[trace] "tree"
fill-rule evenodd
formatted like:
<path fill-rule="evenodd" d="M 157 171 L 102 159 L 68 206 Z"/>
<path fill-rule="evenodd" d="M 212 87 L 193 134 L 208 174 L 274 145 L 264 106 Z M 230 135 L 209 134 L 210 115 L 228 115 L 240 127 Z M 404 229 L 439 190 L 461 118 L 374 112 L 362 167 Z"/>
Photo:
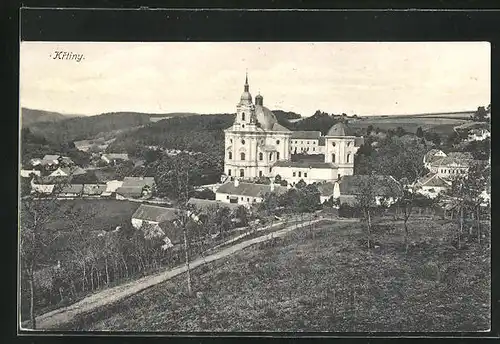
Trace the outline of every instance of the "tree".
<path fill-rule="evenodd" d="M 274 183 L 276 184 L 280 184 L 281 186 L 282 179 L 280 175 L 279 174 L 275 176 Z"/>
<path fill-rule="evenodd" d="M 424 133 L 421 127 L 418 127 L 416 131 L 416 136 L 420 138 L 422 138 L 424 135 Z"/>
<path fill-rule="evenodd" d="M 366 229 L 367 247 L 371 248 L 372 217 L 373 210 L 376 206 L 376 202 L 374 185 L 375 181 L 373 177 L 369 176 L 368 178 L 362 179 L 358 187 L 358 192 L 355 197 L 356 201 L 356 207 L 360 209 L 366 222 Z"/>
<path fill-rule="evenodd" d="M 295 186 L 297 189 L 301 189 L 306 187 L 306 185 L 307 185 L 303 179 L 300 179 Z"/>
<path fill-rule="evenodd" d="M 370 135 L 373 131 L 374 130 L 373 125 L 370 124 L 367 128 L 366 131 L 366 135 L 369 136 L 370 136 Z"/>
<path fill-rule="evenodd" d="M 58 204 L 57 200 L 50 198 L 36 200 L 31 198 L 21 201 L 20 232 L 20 252 L 22 277 L 26 278 L 29 285 L 30 297 L 30 314 L 31 328 L 36 330 L 36 323 L 35 312 L 37 293 L 37 287 L 34 276 L 36 270 L 40 267 L 39 264 L 42 259 L 47 253 L 47 247 L 60 235 L 55 231 L 46 227 L 47 223 L 53 219 L 54 214 L 57 214 Z"/>
<path fill-rule="evenodd" d="M 488 113 L 487 109 L 483 106 L 479 106 L 473 116 L 473 120 L 479 122 L 484 122 Z M 488 106 L 489 110 L 490 112 L 491 110 L 491 104 Z"/>
<path fill-rule="evenodd" d="M 235 214 L 235 218 L 239 220 L 241 226 L 247 226 L 248 224 L 248 216 L 249 216 L 247 208 L 244 206 L 238 206 L 240 207 L 236 208 Z"/>

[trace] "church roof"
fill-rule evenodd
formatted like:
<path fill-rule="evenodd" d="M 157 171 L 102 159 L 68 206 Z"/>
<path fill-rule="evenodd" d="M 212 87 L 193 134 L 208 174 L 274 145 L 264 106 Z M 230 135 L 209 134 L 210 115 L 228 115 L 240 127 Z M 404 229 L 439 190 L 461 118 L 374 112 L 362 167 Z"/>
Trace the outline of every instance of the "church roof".
<path fill-rule="evenodd" d="M 335 124 L 328 131 L 326 136 L 355 136 L 352 130 L 343 122 L 339 122 Z"/>
<path fill-rule="evenodd" d="M 375 195 L 380 196 L 389 196 L 395 193 L 399 193 L 401 190 L 400 184 L 392 177 L 387 175 L 347 175 L 342 177 L 339 183 L 339 188 L 341 195 L 355 195 L 360 194 L 362 185 L 367 182 L 371 183 L 373 187 Z"/>
<path fill-rule="evenodd" d="M 285 131 L 289 132 L 290 130 L 287 128 L 278 123 L 275 123 L 272 128 L 272 131 Z"/>
<path fill-rule="evenodd" d="M 321 132 L 319 131 L 293 131 L 291 137 L 293 139 L 319 139 L 321 136 Z"/>
<path fill-rule="evenodd" d="M 423 177 L 415 183 L 419 186 L 434 187 L 446 187 L 450 186 L 451 183 L 447 181 L 440 177 L 436 174 L 430 174 L 428 175 Z"/>
<path fill-rule="evenodd" d="M 277 124 L 277 120 L 274 114 L 269 109 L 265 107 L 260 105 L 256 105 L 255 108 L 255 114 L 257 121 L 262 129 L 272 131 L 275 124 Z"/>

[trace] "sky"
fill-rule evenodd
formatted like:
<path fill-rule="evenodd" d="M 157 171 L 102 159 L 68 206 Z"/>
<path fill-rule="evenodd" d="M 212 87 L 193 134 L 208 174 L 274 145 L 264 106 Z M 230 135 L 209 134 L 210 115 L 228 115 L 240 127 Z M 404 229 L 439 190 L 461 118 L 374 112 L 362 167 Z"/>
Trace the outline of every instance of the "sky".
<path fill-rule="evenodd" d="M 80 115 L 94 115 L 107 112 L 128 111 L 152 113 L 186 112 L 207 113 L 234 113 L 242 91 L 247 70 L 251 92 L 254 97 L 260 93 L 264 98 L 264 105 L 272 110 L 282 109 L 310 116 L 317 110 L 335 114 L 382 115 L 439 112 L 469 111 L 490 103 L 490 44 L 485 42 L 359 43 L 277 43 L 181 42 L 177 43 L 43 42 L 21 42 L 20 55 L 20 102 L 22 107 Z M 85 56 L 81 61 L 52 58 L 57 50 Z"/>

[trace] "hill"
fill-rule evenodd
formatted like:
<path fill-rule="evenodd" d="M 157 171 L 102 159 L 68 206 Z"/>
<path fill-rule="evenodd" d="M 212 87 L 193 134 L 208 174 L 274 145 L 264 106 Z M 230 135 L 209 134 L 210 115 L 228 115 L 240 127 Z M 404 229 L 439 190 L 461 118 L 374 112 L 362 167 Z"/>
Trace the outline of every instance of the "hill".
<path fill-rule="evenodd" d="M 23 107 L 21 110 L 21 121 L 22 127 L 27 127 L 40 122 L 55 122 L 75 117 L 80 117 L 80 115 L 68 114 L 64 114 L 56 112 L 26 108 Z"/>
<path fill-rule="evenodd" d="M 50 142 L 58 144 L 66 144 L 70 142 L 91 138 L 100 133 L 129 128 L 145 125 L 150 123 L 150 119 L 149 115 L 145 114 L 130 112 L 122 112 L 118 113 L 109 113 L 93 116 L 80 117 L 65 119 L 55 122 L 38 122 L 30 126 L 30 130 L 34 134 L 44 138 Z"/>
<path fill-rule="evenodd" d="M 452 224 L 443 220 L 416 218 L 411 222 L 413 245 L 408 254 L 404 254 L 402 231 L 392 227 L 401 228 L 401 223 L 381 222 L 374 234 L 377 247 L 369 250 L 364 247 L 362 223 L 341 223 L 322 225 L 312 230 L 306 228 L 297 230 L 284 237 L 250 247 L 232 256 L 193 270 L 191 274 L 192 287 L 197 297 L 187 297 L 185 276 L 181 275 L 93 313 L 78 317 L 62 330 L 97 331 L 111 329 L 118 331 L 216 332 L 223 331 L 248 332 L 281 331 L 285 332 L 320 331 L 338 332 L 417 331 L 484 331 L 490 328 L 490 250 L 483 246 L 472 244 L 465 250 L 457 250 L 446 242 Z"/>

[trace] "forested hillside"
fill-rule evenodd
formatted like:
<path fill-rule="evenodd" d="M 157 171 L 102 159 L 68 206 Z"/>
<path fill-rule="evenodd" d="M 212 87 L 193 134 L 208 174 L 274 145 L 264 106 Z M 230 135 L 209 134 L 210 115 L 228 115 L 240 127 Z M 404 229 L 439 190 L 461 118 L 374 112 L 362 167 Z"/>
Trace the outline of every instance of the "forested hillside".
<path fill-rule="evenodd" d="M 75 117 L 78 117 L 78 115 L 67 114 L 63 114 L 55 112 L 25 108 L 21 108 L 21 123 L 22 127 L 26 127 L 31 126 L 36 123 L 43 122 L 55 122 Z"/>
<path fill-rule="evenodd" d="M 57 144 L 64 144 L 78 140 L 90 138 L 99 133 L 140 126 L 150 123 L 150 119 L 148 114 L 121 112 L 123 113 L 110 113 L 94 116 L 72 118 L 63 120 L 56 122 L 42 122 L 33 124 L 30 128 L 31 132 L 46 139 L 48 141 Z"/>
<path fill-rule="evenodd" d="M 298 131 L 321 131 L 322 135 L 325 135 L 332 126 L 339 121 L 339 118 L 324 112 L 317 110 L 314 115 L 305 118 L 297 122 L 292 123 L 288 122 L 282 124 L 291 130 Z"/>
<path fill-rule="evenodd" d="M 106 149 L 110 152 L 126 152 L 136 156 L 141 146 L 160 146 L 169 149 L 190 150 L 188 151 L 222 153 L 223 149 L 224 134 L 223 130 L 231 126 L 234 120 L 235 114 L 221 114 L 219 115 L 204 115 L 184 117 L 179 117 L 152 123 L 129 134 L 123 135 L 119 135 L 116 140 Z"/>

